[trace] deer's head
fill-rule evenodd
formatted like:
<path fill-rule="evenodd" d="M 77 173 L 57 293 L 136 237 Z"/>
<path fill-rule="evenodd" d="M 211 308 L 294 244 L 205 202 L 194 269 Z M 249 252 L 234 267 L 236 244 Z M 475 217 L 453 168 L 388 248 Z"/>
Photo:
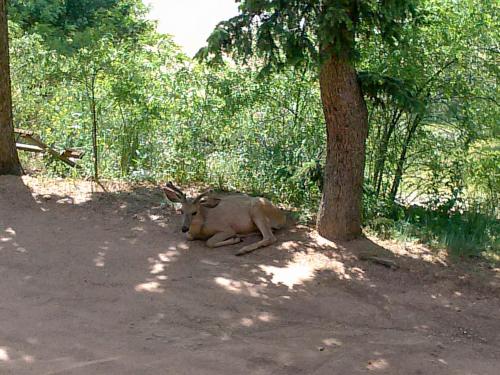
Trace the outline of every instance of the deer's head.
<path fill-rule="evenodd" d="M 180 212 L 183 216 L 182 225 L 182 232 L 190 232 L 191 234 L 195 234 L 200 230 L 204 222 L 204 217 L 203 213 L 204 209 L 217 207 L 221 199 L 211 196 L 212 191 L 208 191 L 201 194 L 194 198 L 188 198 L 180 189 L 176 187 L 170 182 L 169 182 L 162 188 L 167 198 L 172 202 L 181 204 Z"/>

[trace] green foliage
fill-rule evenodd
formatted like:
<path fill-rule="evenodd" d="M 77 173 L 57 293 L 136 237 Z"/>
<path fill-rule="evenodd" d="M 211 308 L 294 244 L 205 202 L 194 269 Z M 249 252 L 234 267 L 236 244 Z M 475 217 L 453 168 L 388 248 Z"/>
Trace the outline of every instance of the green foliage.
<path fill-rule="evenodd" d="M 486 142 L 493 145 L 498 129 L 499 107 L 497 101 L 497 87 L 498 71 L 494 63 L 497 52 L 495 30 L 499 23 L 491 15 L 496 14 L 494 2 L 473 1 L 459 3 L 428 0 L 424 4 L 418 29 L 410 25 L 402 29 L 401 40 L 408 47 L 388 50 L 375 38 L 363 41 L 362 70 L 380 73 L 360 74 L 365 92 L 371 100 L 370 117 L 371 128 L 368 143 L 367 178 L 379 196 L 405 201 L 412 200 L 422 201 L 432 196 L 450 197 L 457 190 L 466 199 L 497 201 L 493 179 L 486 184 L 491 188 L 481 189 L 484 194 L 476 194 L 478 190 L 471 182 L 485 159 L 491 161 L 495 160 L 495 147 L 485 147 L 480 159 L 477 150 Z M 498 176 L 498 171 L 489 163 L 490 176 Z M 489 179 L 483 174 L 483 182 Z"/>
<path fill-rule="evenodd" d="M 373 106 L 379 106 L 385 110 L 386 102 L 390 100 L 392 105 L 398 109 L 410 112 L 417 113 L 422 112 L 424 104 L 417 94 L 410 89 L 412 87 L 412 83 L 403 81 L 399 79 L 374 72 L 370 72 L 360 71 L 358 75 L 365 96 L 371 101 Z"/>
<path fill-rule="evenodd" d="M 197 54 L 198 58 L 221 62 L 222 54 L 226 53 L 247 63 L 259 59 L 263 67 L 262 72 L 266 73 L 275 70 L 280 70 L 286 66 L 302 66 L 320 62 L 333 53 L 354 57 L 358 56 L 357 40 L 377 34 L 385 41 L 391 44 L 399 39 L 399 30 L 415 13 L 416 0 L 381 1 L 371 0 L 356 1 L 352 0 L 325 0 L 293 1 L 271 0 L 264 1 L 252 0 L 241 0 L 240 15 L 219 23 L 209 38 L 207 47 L 201 49 Z"/>
<path fill-rule="evenodd" d="M 144 19 L 146 9 L 142 1 L 137 0 L 9 0 L 9 18 L 23 29 L 31 34 L 37 34 L 41 36 L 46 44 L 60 52 L 69 53 L 81 48 L 92 46 L 96 40 L 112 37 L 115 42 L 127 40 L 136 40 L 138 36 L 152 30 L 152 24 Z"/>
<path fill-rule="evenodd" d="M 360 75 L 366 95 L 370 98 L 370 131 L 368 146 L 365 204 L 365 221 L 369 229 L 385 237 L 411 239 L 450 249 L 453 254 L 462 255 L 499 254 L 498 237 L 498 194 L 499 190 L 498 125 L 499 112 L 497 87 L 498 71 L 494 63 L 498 50 L 495 30 L 499 19 L 491 16 L 499 12 L 494 2 L 473 1 L 461 2 L 428 0 L 421 9 L 418 29 L 409 24 L 402 29 L 400 40 L 408 47 L 388 51 L 377 38 L 362 41 L 362 69 L 373 73 Z"/>

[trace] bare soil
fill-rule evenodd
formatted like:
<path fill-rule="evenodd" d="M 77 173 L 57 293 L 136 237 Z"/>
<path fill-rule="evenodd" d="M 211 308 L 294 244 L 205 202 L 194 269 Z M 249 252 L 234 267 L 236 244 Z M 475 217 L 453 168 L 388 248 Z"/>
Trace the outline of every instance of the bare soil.
<path fill-rule="evenodd" d="M 404 246 L 368 238 L 346 243 L 333 243 L 320 238 L 311 228 L 299 227 L 277 233 L 278 243 L 243 257 L 233 256 L 241 244 L 217 249 L 207 249 L 202 242 L 186 242 L 179 228 L 179 216 L 166 204 L 158 188 L 107 184 L 109 193 L 96 188 L 89 182 L 74 182 L 0 176 L 0 374 L 68 375 L 185 374 L 476 374 L 500 374 L 500 281 L 498 271 L 476 263 L 452 262 L 444 253 L 436 254 L 421 246 L 408 244 Z M 373 256 L 391 261 L 386 265 L 375 262 Z M 246 244 L 257 239 L 245 238 Z"/>

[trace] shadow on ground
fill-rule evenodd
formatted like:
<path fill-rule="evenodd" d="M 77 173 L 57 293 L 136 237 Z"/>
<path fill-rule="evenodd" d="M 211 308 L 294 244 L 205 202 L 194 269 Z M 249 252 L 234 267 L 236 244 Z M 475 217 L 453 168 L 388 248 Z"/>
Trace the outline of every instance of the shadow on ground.
<path fill-rule="evenodd" d="M 200 242 L 186 242 L 179 230 L 179 219 L 165 202 L 160 190 L 153 187 L 113 186 L 109 192 L 95 191 L 90 183 L 0 177 L 0 301 L 0 373 L 12 374 L 353 374 L 371 372 L 390 374 L 496 374 L 500 353 L 500 305 L 497 273 L 471 264 L 454 264 L 419 246 L 403 248 L 369 238 L 341 244 L 327 241 L 305 226 L 277 233 L 278 243 L 243 257 L 233 256 L 241 244 L 217 249 L 208 249 Z M 374 262 L 373 257 L 391 260 L 389 266 Z"/>

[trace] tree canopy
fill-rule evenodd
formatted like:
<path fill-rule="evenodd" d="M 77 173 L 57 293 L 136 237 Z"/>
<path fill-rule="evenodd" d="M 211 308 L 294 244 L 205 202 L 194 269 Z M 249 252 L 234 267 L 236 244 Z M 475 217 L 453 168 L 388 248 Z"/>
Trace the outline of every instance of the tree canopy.
<path fill-rule="evenodd" d="M 310 62 L 319 63 L 326 57 L 333 53 L 346 55 L 353 59 L 359 57 L 358 40 L 379 34 L 387 43 L 395 43 L 399 38 L 399 31 L 404 24 L 415 15 L 417 0 L 405 0 L 401 1 L 387 0 L 383 1 L 371 0 L 356 1 L 348 0 L 338 1 L 334 0 L 292 1 L 268 0 L 240 0 L 240 14 L 226 21 L 220 22 L 207 40 L 208 45 L 199 51 L 198 57 L 205 58 L 220 59 L 223 52 L 247 62 L 257 56 L 263 62 L 264 70 L 279 69 L 288 65 L 295 66 Z"/>
<path fill-rule="evenodd" d="M 67 52 L 92 45 L 97 39 L 112 37 L 115 41 L 128 39 L 135 40 L 144 33 L 152 30 L 152 23 L 145 19 L 146 9 L 141 0 L 11 0 L 9 11 L 10 19 L 19 25 L 23 30 L 41 35 L 49 46 L 63 52 Z"/>

